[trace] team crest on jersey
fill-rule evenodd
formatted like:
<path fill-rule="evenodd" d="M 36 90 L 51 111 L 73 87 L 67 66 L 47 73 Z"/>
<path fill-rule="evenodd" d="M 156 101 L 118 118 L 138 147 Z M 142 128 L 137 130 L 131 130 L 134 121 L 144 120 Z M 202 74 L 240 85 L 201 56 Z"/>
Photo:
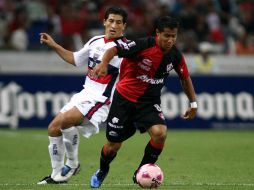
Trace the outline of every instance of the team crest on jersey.
<path fill-rule="evenodd" d="M 173 68 L 173 64 L 171 63 L 169 64 L 168 64 L 166 69 L 167 71 L 168 74 Z"/>
<path fill-rule="evenodd" d="M 152 61 L 148 59 L 143 59 L 142 62 L 139 62 L 138 65 L 140 68 L 146 71 L 149 71 L 150 70 L 152 65 Z"/>
<path fill-rule="evenodd" d="M 94 61 L 98 60 L 98 59 L 100 55 L 96 53 L 94 53 L 93 58 Z"/>
<path fill-rule="evenodd" d="M 96 66 L 95 65 L 100 63 L 100 59 L 99 61 L 100 54 L 96 53 L 95 54 L 94 52 L 93 57 L 89 57 L 88 66 L 88 67 L 92 69 Z"/>
<path fill-rule="evenodd" d="M 115 116 L 112 120 L 112 123 L 118 123 L 119 119 L 116 117 Z"/>

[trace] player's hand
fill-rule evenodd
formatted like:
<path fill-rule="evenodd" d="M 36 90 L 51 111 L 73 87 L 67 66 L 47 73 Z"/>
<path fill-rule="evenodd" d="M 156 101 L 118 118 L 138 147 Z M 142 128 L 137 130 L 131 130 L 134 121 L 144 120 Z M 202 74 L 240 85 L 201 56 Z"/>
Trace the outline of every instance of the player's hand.
<path fill-rule="evenodd" d="M 44 43 L 51 47 L 55 47 L 54 46 L 56 43 L 51 36 L 46 33 L 41 33 L 39 34 L 40 36 L 40 43 L 43 44 Z"/>
<path fill-rule="evenodd" d="M 186 120 L 188 120 L 192 119 L 196 116 L 197 110 L 197 108 L 188 108 L 188 110 L 184 113 L 186 114 L 182 115 L 182 118 Z"/>
<path fill-rule="evenodd" d="M 93 68 L 93 70 L 91 71 L 91 75 L 96 78 L 103 76 L 106 76 L 108 71 L 108 70 L 107 66 L 102 63 L 98 64 Z"/>

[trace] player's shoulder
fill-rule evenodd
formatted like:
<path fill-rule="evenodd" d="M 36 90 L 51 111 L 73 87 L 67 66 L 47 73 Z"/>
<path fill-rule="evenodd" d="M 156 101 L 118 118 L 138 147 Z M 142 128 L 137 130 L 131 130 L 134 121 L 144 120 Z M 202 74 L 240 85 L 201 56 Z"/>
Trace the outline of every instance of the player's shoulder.
<path fill-rule="evenodd" d="M 170 52 L 165 55 L 168 59 L 170 59 L 175 68 L 179 66 L 178 65 L 182 62 L 183 58 L 183 54 L 175 45 L 171 48 Z"/>
<path fill-rule="evenodd" d="M 171 50 L 170 53 L 169 53 L 172 58 L 176 61 L 180 61 L 181 60 L 183 55 L 181 51 L 174 45 Z"/>
<path fill-rule="evenodd" d="M 94 42 L 99 40 L 104 39 L 105 35 L 99 35 L 92 37 L 88 42 L 89 46 L 90 45 Z"/>
<path fill-rule="evenodd" d="M 130 52 L 136 52 L 141 51 L 145 49 L 153 46 L 156 45 L 156 41 L 154 37 L 144 37 L 142 38 L 138 38 L 129 40 L 129 39 L 124 38 L 124 41 L 123 39 L 119 39 L 116 41 L 117 47 L 118 45 L 118 50 L 124 50 Z"/>
<path fill-rule="evenodd" d="M 148 37 L 144 37 L 133 39 L 134 40 L 129 40 L 131 43 L 133 41 L 138 44 L 147 44 L 151 46 L 156 45 L 156 40 L 154 36 L 146 36 Z"/>

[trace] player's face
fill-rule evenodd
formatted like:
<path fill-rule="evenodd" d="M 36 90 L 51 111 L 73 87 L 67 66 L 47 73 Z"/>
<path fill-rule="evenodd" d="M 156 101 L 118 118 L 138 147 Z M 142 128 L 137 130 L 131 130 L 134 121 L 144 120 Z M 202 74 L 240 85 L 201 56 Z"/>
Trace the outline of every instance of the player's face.
<path fill-rule="evenodd" d="M 161 49 L 165 52 L 168 52 L 176 42 L 177 37 L 177 33 L 178 29 L 176 28 L 172 29 L 170 28 L 166 28 L 161 32 L 157 31 L 158 40 L 158 44 Z"/>
<path fill-rule="evenodd" d="M 117 38 L 123 35 L 123 30 L 124 32 L 125 26 L 126 24 L 123 23 L 123 19 L 121 15 L 111 14 L 109 14 L 109 16 L 105 21 L 104 19 L 105 33 L 107 39 Z"/>

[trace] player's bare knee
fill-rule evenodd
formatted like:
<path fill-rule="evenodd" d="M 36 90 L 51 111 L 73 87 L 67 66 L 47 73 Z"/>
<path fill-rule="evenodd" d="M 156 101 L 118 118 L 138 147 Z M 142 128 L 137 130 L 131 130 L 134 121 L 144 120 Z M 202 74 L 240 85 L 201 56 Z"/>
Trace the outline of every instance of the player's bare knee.
<path fill-rule="evenodd" d="M 62 134 L 60 128 L 60 126 L 55 123 L 51 123 L 48 127 L 48 134 L 49 136 L 54 137 L 61 136 Z"/>
<path fill-rule="evenodd" d="M 60 112 L 53 120 L 49 125 L 48 128 L 48 135 L 52 137 L 54 137 L 61 136 L 62 134 L 60 129 L 61 129 L 62 118 L 62 114 Z"/>
<path fill-rule="evenodd" d="M 155 125 L 157 126 L 153 126 L 151 130 L 149 132 L 150 135 L 153 140 L 157 143 L 164 143 L 167 137 L 167 127 L 164 125 Z"/>

